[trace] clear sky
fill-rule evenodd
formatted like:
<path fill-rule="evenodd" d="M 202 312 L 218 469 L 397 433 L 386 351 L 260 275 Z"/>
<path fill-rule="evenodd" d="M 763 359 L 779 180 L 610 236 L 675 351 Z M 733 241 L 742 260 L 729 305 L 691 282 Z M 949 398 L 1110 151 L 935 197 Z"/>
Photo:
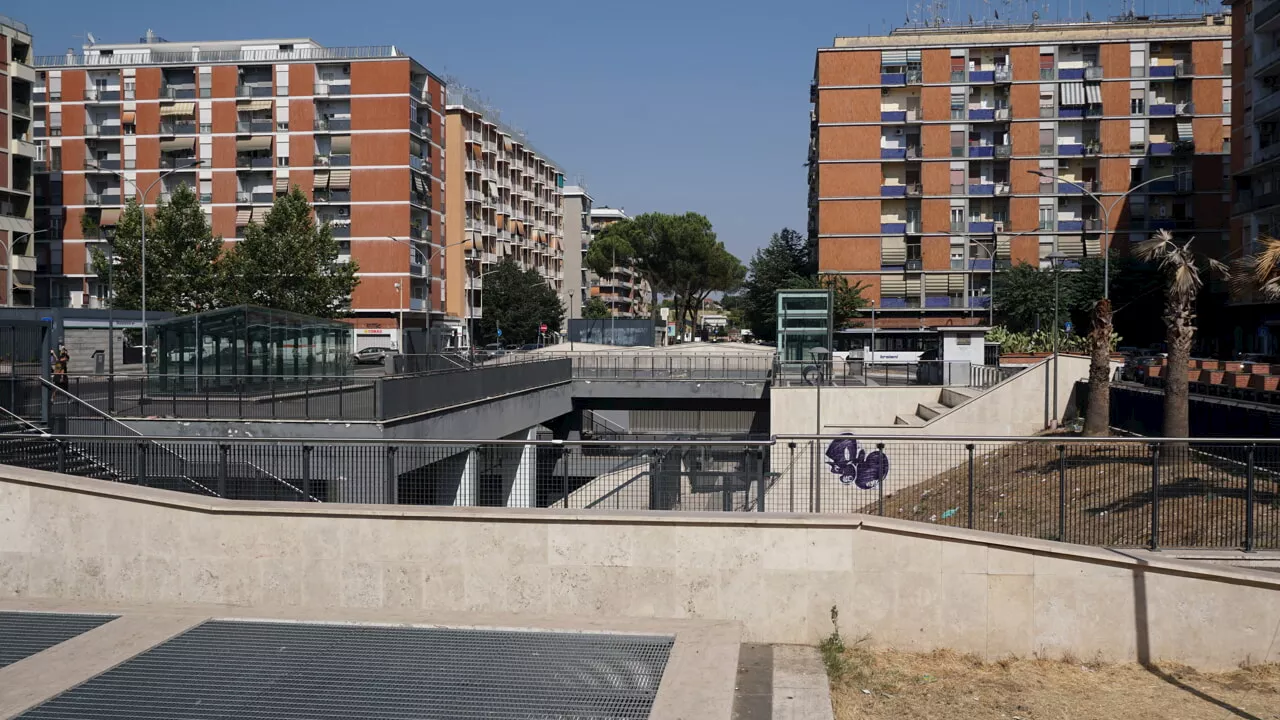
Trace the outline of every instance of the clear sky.
<path fill-rule="evenodd" d="M 581 178 L 598 205 L 622 206 L 630 213 L 696 211 L 708 215 L 726 246 L 745 260 L 783 225 L 805 231 L 809 88 L 816 48 L 830 45 L 835 35 L 880 34 L 905 20 L 906 8 L 920 3 L 900 0 L 738 0 L 652 0 L 586 3 L 561 0 L 414 2 L 402 0 L 216 0 L 209 2 L 65 0 L 11 0 L 3 12 L 30 25 L 39 55 L 59 54 L 83 44 L 86 30 L 102 42 L 135 42 L 149 28 L 169 40 L 214 40 L 275 37 L 310 37 L 327 46 L 396 44 L 439 75 L 454 75 L 502 110 L 503 120 L 526 131 L 532 143 L 559 163 L 571 184 Z M 980 7 L 1007 4 L 1004 0 L 952 0 Z M 1137 0 L 1150 3 L 1188 5 L 1188 0 Z M 1087 4 L 1117 9 L 1121 2 Z"/>

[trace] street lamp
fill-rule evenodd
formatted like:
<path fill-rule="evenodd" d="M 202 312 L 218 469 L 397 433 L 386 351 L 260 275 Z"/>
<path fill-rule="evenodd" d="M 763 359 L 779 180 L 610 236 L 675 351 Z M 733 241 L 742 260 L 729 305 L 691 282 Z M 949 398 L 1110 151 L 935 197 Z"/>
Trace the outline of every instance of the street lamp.
<path fill-rule="evenodd" d="M 994 326 L 994 279 L 996 272 L 996 266 L 997 260 L 995 254 L 998 243 L 999 233 L 993 233 L 990 247 L 985 243 L 976 239 L 971 240 L 978 246 L 981 247 L 988 252 L 988 256 L 991 263 L 991 267 L 989 272 L 990 282 L 988 306 L 989 310 L 989 325 Z M 1010 241 L 1018 237 L 1038 232 L 1039 228 L 1019 232 L 1007 237 Z"/>
<path fill-rule="evenodd" d="M 146 238 L 145 234 L 147 197 L 151 192 L 163 179 L 176 172 L 197 167 L 203 164 L 203 159 L 193 159 L 188 164 L 178 165 L 160 174 L 144 191 L 140 191 L 136 182 L 130 179 L 122 172 L 103 168 L 94 161 L 87 161 L 87 165 L 96 171 L 110 173 L 120 178 L 122 183 L 127 182 L 131 184 L 139 195 L 139 204 L 141 212 L 140 233 L 141 279 L 141 315 L 142 333 L 141 342 L 143 357 L 144 374 L 149 374 L 149 348 L 147 342 L 146 296 Z"/>
<path fill-rule="evenodd" d="M 14 289 L 13 274 L 13 247 L 19 236 L 15 234 L 11 234 L 8 242 L 4 243 L 6 254 L 6 265 L 7 269 L 6 288 L 6 298 L 5 307 L 12 307 L 12 294 Z M 43 229 L 22 234 L 21 237 L 28 238 L 32 238 L 36 235 L 48 231 L 47 229 Z"/>
<path fill-rule="evenodd" d="M 428 284 L 427 303 L 430 304 L 430 260 L 429 256 L 417 247 L 411 241 L 388 235 L 386 239 L 399 243 L 407 245 L 410 249 L 412 253 L 416 253 L 421 260 L 427 273 Z M 398 295 L 400 307 L 399 308 L 400 313 L 399 326 L 401 352 L 405 351 L 403 319 L 403 314 L 404 310 L 403 305 L 402 295 Z M 428 324 L 429 327 L 430 307 L 428 306 L 427 310 Z M 400 288 L 400 283 L 396 282 L 396 287 Z"/>
<path fill-rule="evenodd" d="M 1102 251 L 1104 263 L 1104 278 L 1103 299 L 1109 300 L 1109 260 L 1111 225 L 1109 218 L 1113 209 L 1117 207 L 1130 195 L 1142 188 L 1159 181 L 1174 179 L 1187 173 L 1181 172 L 1150 179 L 1133 186 L 1128 190 L 1114 199 L 1110 205 L 1105 204 L 1096 194 L 1084 186 L 1073 181 L 1063 179 L 1056 175 L 1038 170 L 1026 170 L 1030 174 L 1070 185 L 1080 190 L 1097 204 L 1103 214 L 1103 235 L 1104 239 Z"/>
<path fill-rule="evenodd" d="M 400 345 L 403 346 L 403 309 L 402 286 L 400 282 L 396 281 L 393 286 L 397 290 L 398 302 L 398 324 L 397 328 Z"/>
<path fill-rule="evenodd" d="M 1059 391 L 1058 386 L 1059 364 L 1059 342 L 1058 337 L 1060 321 L 1059 314 L 1060 292 L 1060 277 L 1062 264 L 1070 257 L 1056 249 L 1047 256 L 1054 270 L 1054 287 L 1055 291 L 1054 304 L 1054 319 L 1052 340 L 1053 346 L 1053 412 L 1052 425 L 1056 426 L 1059 418 Z"/>

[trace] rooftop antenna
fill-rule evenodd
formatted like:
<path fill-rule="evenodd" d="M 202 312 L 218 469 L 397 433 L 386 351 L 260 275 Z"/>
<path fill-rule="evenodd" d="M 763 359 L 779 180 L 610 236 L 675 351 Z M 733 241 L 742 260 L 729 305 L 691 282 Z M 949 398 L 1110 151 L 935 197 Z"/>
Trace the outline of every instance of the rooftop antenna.
<path fill-rule="evenodd" d="M 87 41 L 89 45 L 95 45 L 97 41 L 93 33 L 86 31 L 86 35 Z"/>

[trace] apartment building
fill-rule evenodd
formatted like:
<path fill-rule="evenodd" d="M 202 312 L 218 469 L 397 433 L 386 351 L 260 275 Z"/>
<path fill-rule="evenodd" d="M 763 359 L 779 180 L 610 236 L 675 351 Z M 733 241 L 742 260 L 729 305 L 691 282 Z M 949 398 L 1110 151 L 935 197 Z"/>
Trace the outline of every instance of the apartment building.
<path fill-rule="evenodd" d="M 590 294 L 601 298 L 610 308 L 615 317 L 634 318 L 649 317 L 650 290 L 648 282 L 630 265 L 615 265 L 608 275 L 602 276 L 591 274 Z M 607 226 L 629 218 L 623 209 L 601 206 L 592 208 L 590 215 L 590 226 L 593 233 L 597 233 Z"/>
<path fill-rule="evenodd" d="M 529 143 L 523 134 L 504 125 L 491 108 L 461 92 L 450 91 L 446 111 L 446 146 L 452 150 L 447 157 L 449 177 L 454 178 L 445 192 L 446 228 L 446 248 L 460 247 L 462 251 L 446 250 L 446 308 L 450 315 L 464 320 L 467 331 L 463 341 L 469 344 L 471 325 L 484 316 L 484 277 L 501 261 L 510 257 L 524 269 L 533 269 L 564 298 L 564 219 L 562 207 L 563 173 L 559 166 Z"/>
<path fill-rule="evenodd" d="M 0 257 L 4 263 L 0 270 L 3 280 L 0 284 L 0 303 L 11 306 L 32 306 L 34 298 L 35 246 L 33 183 L 35 164 L 41 159 L 40 148 L 33 143 L 32 100 L 36 76 L 32 65 L 33 41 L 27 25 L 0 14 L 0 56 L 4 61 L 0 66 Z"/>
<path fill-rule="evenodd" d="M 592 239 L 591 216 L 593 199 L 584 186 L 568 185 L 562 190 L 562 203 L 565 220 L 563 235 L 564 247 L 564 289 L 567 299 L 565 330 L 569 318 L 583 318 L 583 307 L 589 296 L 593 275 L 585 264 L 585 257 Z"/>
<path fill-rule="evenodd" d="M 1280 236 L 1280 0 L 1236 0 L 1230 3 L 1234 17 L 1232 53 L 1234 103 L 1230 107 L 1232 118 L 1231 166 L 1235 183 L 1227 261 L 1253 253 L 1258 249 L 1257 238 Z M 1231 348 L 1240 352 L 1280 354 L 1280 304 L 1252 291 L 1237 291 L 1230 297 L 1230 310 L 1223 323 Z"/>
<path fill-rule="evenodd" d="M 1065 254 L 1067 268 L 1111 245 L 1119 252 L 1160 228 L 1197 237 L 1197 245 L 1208 251 L 1225 250 L 1230 137 L 1231 57 L 1230 16 L 1212 15 L 1179 19 L 1118 18 L 1107 22 L 1028 26 L 983 26 L 897 29 L 886 36 L 836 38 L 833 47 L 818 49 L 812 92 L 809 235 L 818 242 L 819 270 L 862 284 L 882 326 L 916 327 L 986 322 L 995 271 L 1017 263 L 1047 266 L 1053 253 Z"/>
<path fill-rule="evenodd" d="M 307 38 L 170 43 L 149 32 L 137 44 L 87 44 L 81 53 L 37 58 L 34 131 L 47 152 L 38 183 L 37 215 L 47 234 L 38 237 L 37 303 L 96 308 L 105 297 L 105 282 L 94 276 L 90 248 L 107 241 L 127 197 L 143 197 L 150 208 L 183 183 L 197 190 L 215 234 L 234 243 L 249 223 L 262 220 L 276 196 L 297 185 L 315 204 L 316 219 L 330 223 L 347 256 L 359 263 L 360 283 L 351 297 L 357 345 L 395 345 L 400 325 L 421 327 L 444 312 L 442 238 L 442 155 L 444 88 L 440 79 L 395 47 L 325 47 Z M 85 215 L 96 231 L 81 232 Z"/>

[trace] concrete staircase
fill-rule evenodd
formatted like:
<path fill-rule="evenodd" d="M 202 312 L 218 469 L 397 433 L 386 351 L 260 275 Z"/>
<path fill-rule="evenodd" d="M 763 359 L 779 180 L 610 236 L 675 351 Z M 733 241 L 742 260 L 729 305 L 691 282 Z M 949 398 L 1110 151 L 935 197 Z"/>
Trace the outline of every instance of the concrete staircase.
<path fill-rule="evenodd" d="M 898 414 L 895 419 L 895 425 L 901 425 L 919 427 L 949 412 L 954 408 L 982 394 L 982 390 L 973 388 L 945 387 L 940 390 L 938 402 L 917 403 L 914 414 Z"/>

